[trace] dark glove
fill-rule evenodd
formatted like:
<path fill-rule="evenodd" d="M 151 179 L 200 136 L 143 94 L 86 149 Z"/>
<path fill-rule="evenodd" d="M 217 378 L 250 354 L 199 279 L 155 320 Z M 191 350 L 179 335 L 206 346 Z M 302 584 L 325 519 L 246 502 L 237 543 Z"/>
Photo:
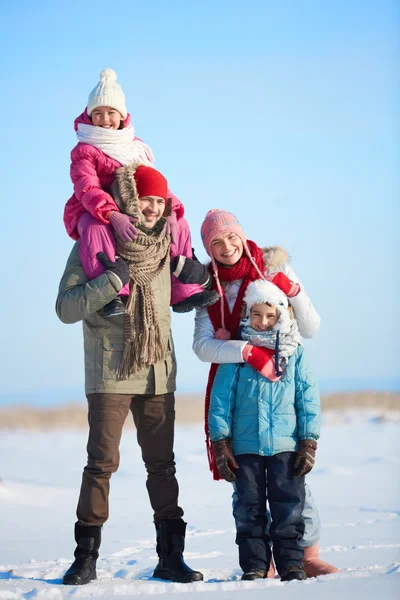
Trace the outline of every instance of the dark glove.
<path fill-rule="evenodd" d="M 239 467 L 232 452 L 231 445 L 231 440 L 227 438 L 211 443 L 213 443 L 213 448 L 216 459 L 217 468 L 220 475 L 223 479 L 229 482 L 233 482 L 237 479 L 232 469 L 238 469 Z"/>
<path fill-rule="evenodd" d="M 97 255 L 98 260 L 102 263 L 106 270 L 110 271 L 116 275 L 121 281 L 123 287 L 128 283 L 130 278 L 129 267 L 128 263 L 120 257 L 116 257 L 116 261 L 114 262 L 109 259 L 104 252 L 98 252 Z"/>
<path fill-rule="evenodd" d="M 312 469 L 315 463 L 315 458 L 317 447 L 317 442 L 314 440 L 307 439 L 305 440 L 301 440 L 299 444 L 299 450 L 298 450 L 294 465 L 294 477 L 300 477 L 304 476 L 309 473 Z"/>
<path fill-rule="evenodd" d="M 188 284 L 199 284 L 205 288 L 212 279 L 207 267 L 202 264 L 196 257 L 193 251 L 193 259 L 182 255 L 177 256 L 172 262 L 171 265 L 172 274 L 176 276 L 181 283 Z"/>

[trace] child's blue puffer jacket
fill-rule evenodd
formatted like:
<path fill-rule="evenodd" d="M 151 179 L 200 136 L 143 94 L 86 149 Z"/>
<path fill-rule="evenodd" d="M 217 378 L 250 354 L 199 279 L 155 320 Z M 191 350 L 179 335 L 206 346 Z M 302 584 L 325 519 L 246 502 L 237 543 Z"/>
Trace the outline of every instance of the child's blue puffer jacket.
<path fill-rule="evenodd" d="M 216 374 L 211 395 L 209 417 L 210 440 L 215 441 L 225 438 L 232 438 L 233 454 L 258 454 L 264 456 L 270 456 L 282 452 L 298 450 L 298 441 L 305 439 L 318 439 L 320 431 L 320 401 L 317 383 L 312 374 L 309 361 L 303 347 L 299 346 L 289 359 L 284 378 L 276 382 L 271 382 L 263 376 L 247 363 L 220 365 Z"/>

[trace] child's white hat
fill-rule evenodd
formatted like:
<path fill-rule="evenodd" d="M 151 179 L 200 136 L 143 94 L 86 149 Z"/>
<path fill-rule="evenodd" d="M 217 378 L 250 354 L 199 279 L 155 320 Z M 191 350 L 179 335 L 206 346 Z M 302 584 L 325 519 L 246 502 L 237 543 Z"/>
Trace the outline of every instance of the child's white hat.
<path fill-rule="evenodd" d="M 275 285 L 271 282 L 264 280 L 257 280 L 250 283 L 247 288 L 244 297 L 244 301 L 246 305 L 246 319 L 249 319 L 251 308 L 256 304 L 262 304 L 267 303 L 273 306 L 276 306 L 280 315 L 278 322 L 274 328 L 285 329 L 290 326 L 290 322 L 291 318 L 288 310 L 289 304 L 287 296 Z"/>
<path fill-rule="evenodd" d="M 87 112 L 89 117 L 94 109 L 99 106 L 108 106 L 118 110 L 125 120 L 127 116 L 127 109 L 125 103 L 125 96 L 120 86 L 116 81 L 117 77 L 116 72 L 109 68 L 107 68 L 100 73 L 100 81 L 91 92 L 89 95 L 87 106 Z"/>

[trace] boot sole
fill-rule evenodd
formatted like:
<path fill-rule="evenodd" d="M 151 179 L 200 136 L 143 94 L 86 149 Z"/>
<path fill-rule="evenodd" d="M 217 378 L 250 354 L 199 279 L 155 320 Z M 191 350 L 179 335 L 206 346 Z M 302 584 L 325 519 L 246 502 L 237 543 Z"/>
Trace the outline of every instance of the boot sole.
<path fill-rule="evenodd" d="M 154 571 L 152 577 L 158 579 L 170 581 L 178 583 L 190 583 L 198 581 L 203 581 L 203 575 L 200 573 L 188 573 L 185 578 L 178 579 L 180 578 L 175 578 L 167 571 Z"/>
<path fill-rule="evenodd" d="M 63 585 L 71 585 L 75 586 L 82 585 L 86 585 L 92 581 L 96 580 L 97 576 L 96 575 L 87 580 L 77 579 L 73 580 L 72 575 L 71 578 L 67 577 L 64 576 L 62 582 Z"/>

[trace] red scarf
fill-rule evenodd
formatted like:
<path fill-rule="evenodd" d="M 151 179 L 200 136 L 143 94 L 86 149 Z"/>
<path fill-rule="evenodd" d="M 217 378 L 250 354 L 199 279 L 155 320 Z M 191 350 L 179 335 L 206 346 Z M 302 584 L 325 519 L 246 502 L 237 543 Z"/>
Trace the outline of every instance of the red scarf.
<path fill-rule="evenodd" d="M 244 294 L 250 282 L 257 280 L 260 276 L 257 270 L 253 265 L 247 255 L 244 253 L 238 262 L 230 268 L 218 265 L 218 275 L 221 282 L 228 282 L 243 279 L 231 314 L 225 295 L 215 304 L 208 307 L 208 312 L 210 319 L 215 331 L 222 327 L 221 310 L 221 302 L 223 302 L 225 327 L 231 334 L 231 339 L 237 339 L 237 337 Z M 209 464 L 214 480 L 220 480 L 221 478 L 218 472 L 214 451 L 209 436 L 208 418 L 210 403 L 211 392 L 215 376 L 219 365 L 212 362 L 210 369 L 206 390 L 205 403 L 205 423 L 206 445 Z M 251 254 L 261 273 L 264 273 L 265 267 L 263 256 L 263 251 L 253 242 L 248 239 L 247 244 Z M 215 280 L 213 278 L 213 288 L 217 288 Z"/>

